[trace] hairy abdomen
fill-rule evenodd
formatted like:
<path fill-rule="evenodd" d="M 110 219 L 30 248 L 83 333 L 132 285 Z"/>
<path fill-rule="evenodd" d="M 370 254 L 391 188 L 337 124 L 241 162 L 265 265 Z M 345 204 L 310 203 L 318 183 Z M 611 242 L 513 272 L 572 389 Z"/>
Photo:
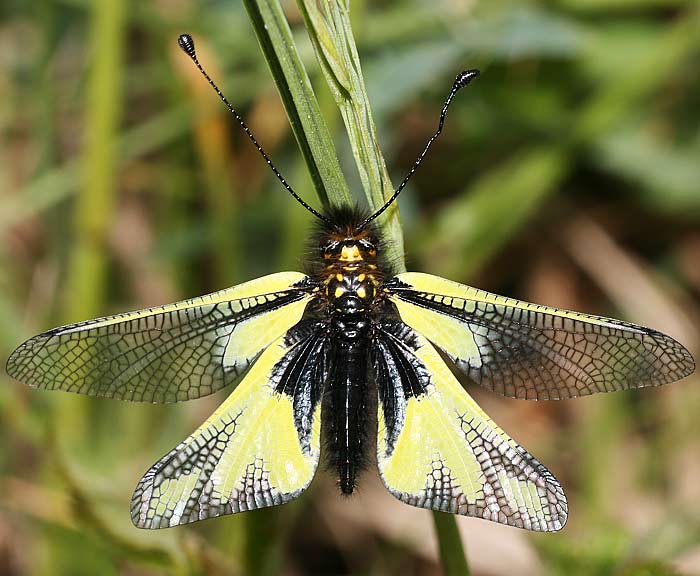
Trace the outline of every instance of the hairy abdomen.
<path fill-rule="evenodd" d="M 346 494 L 351 494 L 355 488 L 357 476 L 366 462 L 368 394 L 368 340 L 365 336 L 349 340 L 336 337 L 331 341 L 329 374 L 324 397 L 324 407 L 323 412 L 326 416 L 326 439 L 330 463 L 338 473 L 340 491 Z"/>

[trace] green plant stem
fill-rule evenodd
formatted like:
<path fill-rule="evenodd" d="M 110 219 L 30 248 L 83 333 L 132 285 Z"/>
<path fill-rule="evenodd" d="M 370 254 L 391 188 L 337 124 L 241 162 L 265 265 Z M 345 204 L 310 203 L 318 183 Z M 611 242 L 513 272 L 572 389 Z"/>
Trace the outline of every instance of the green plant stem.
<path fill-rule="evenodd" d="M 90 32 L 91 58 L 88 78 L 84 142 L 85 150 L 81 185 L 75 201 L 73 224 L 74 230 L 74 249 L 69 255 L 66 298 L 63 314 L 66 321 L 74 321 L 99 315 L 107 283 L 108 263 L 108 237 L 114 206 L 116 169 L 118 162 L 117 132 L 120 120 L 122 97 L 122 36 L 124 28 L 124 4 L 119 0 L 105 0 L 92 6 Z M 61 439 L 67 454 L 74 454 L 85 446 L 88 439 L 94 445 L 96 438 L 89 430 L 88 415 L 85 404 L 62 397 L 57 403 L 56 417 L 61 423 Z"/>
<path fill-rule="evenodd" d="M 454 516 L 450 514 L 441 512 L 433 512 L 434 523 L 443 569 L 444 576 L 469 576 L 469 569 L 463 544 Z"/>
<path fill-rule="evenodd" d="M 72 255 L 67 306 L 67 317 L 73 321 L 79 317 L 96 315 L 101 308 L 100 304 L 106 279 L 106 241 L 113 210 L 118 147 L 116 146 L 121 102 L 122 39 L 124 11 L 123 3 L 118 0 L 105 0 L 94 5 L 91 29 L 92 60 L 89 80 L 85 140 L 86 160 L 84 166 L 83 188 L 76 199 L 75 212 L 75 251 Z"/>
<path fill-rule="evenodd" d="M 289 118 L 294 133 L 312 178 L 317 194 L 324 205 L 345 205 L 351 202 L 351 196 L 345 179 L 342 173 L 334 146 L 329 132 L 321 113 L 307 73 L 304 68 L 293 40 L 290 28 L 280 3 L 275 0 L 243 0 L 264 55 L 267 61 Z"/>
<path fill-rule="evenodd" d="M 394 191 L 379 143 L 352 30 L 349 3 L 342 0 L 323 1 L 311 0 L 298 0 L 318 61 L 344 121 L 360 178 L 370 207 L 375 210 L 382 206 Z M 386 257 L 400 271 L 405 271 L 402 230 L 396 203 L 379 220 L 379 225 L 387 242 Z"/>

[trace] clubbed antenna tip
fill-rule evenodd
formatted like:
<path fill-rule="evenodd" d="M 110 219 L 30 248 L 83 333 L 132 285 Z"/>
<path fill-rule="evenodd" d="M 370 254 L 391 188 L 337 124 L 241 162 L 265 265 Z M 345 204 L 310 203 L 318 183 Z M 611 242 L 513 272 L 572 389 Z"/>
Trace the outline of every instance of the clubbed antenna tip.
<path fill-rule="evenodd" d="M 461 72 L 457 77 L 455 81 L 455 87 L 462 88 L 468 85 L 472 80 L 480 75 L 480 71 L 476 69 L 473 69 Z"/>
<path fill-rule="evenodd" d="M 181 34 L 178 38 L 178 44 L 181 49 L 189 56 L 194 59 L 196 58 L 195 47 L 194 40 L 190 34 Z"/>

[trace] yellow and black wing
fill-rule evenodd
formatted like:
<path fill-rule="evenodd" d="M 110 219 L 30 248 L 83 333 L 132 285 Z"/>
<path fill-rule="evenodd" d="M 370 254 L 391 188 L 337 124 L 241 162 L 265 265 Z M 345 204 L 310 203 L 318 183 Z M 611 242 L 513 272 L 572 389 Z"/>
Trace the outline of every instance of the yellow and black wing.
<path fill-rule="evenodd" d="M 13 351 L 7 363 L 8 375 L 37 388 L 67 391 L 102 397 L 145 402 L 176 402 L 205 396 L 237 380 L 261 351 L 299 321 L 312 295 L 302 288 L 308 277 L 298 272 L 285 272 L 267 276 L 212 294 L 164 306 L 97 319 L 57 328 L 32 338 Z"/>
<path fill-rule="evenodd" d="M 662 385 L 681 379 L 693 372 L 694 362 L 688 350 L 670 337 L 657 331 L 621 321 L 538 305 L 500 296 L 430 275 L 419 273 L 403 273 L 388 283 L 389 298 L 396 306 L 402 320 L 447 353 L 459 369 L 475 382 L 491 390 L 510 397 L 529 399 L 562 399 L 603 392 Z"/>
<path fill-rule="evenodd" d="M 268 347 L 260 356 L 238 386 L 206 422 L 188 438 L 154 465 L 138 484 L 132 499 L 132 520 L 137 527 L 150 529 L 169 527 L 212 517 L 281 504 L 298 496 L 311 482 L 319 461 L 320 437 L 320 400 L 327 369 L 327 340 L 321 327 L 311 322 L 303 321 Z"/>
<path fill-rule="evenodd" d="M 548 470 L 493 423 L 461 386 L 433 346 L 422 336 L 401 322 L 384 322 L 373 340 L 372 359 L 378 385 L 378 462 L 380 474 L 389 491 L 401 501 L 419 507 L 481 518 L 535 531 L 555 531 L 562 528 L 567 519 L 567 503 L 561 486 Z"/>

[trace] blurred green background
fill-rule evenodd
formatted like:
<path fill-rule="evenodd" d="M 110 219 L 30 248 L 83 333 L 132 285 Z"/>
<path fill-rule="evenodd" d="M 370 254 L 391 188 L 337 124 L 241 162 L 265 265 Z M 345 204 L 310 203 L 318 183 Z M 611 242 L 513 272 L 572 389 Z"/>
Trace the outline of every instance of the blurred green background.
<path fill-rule="evenodd" d="M 380 139 L 394 183 L 399 182 L 434 129 L 441 104 L 457 71 L 478 66 L 484 75 L 460 95 L 450 111 L 446 131 L 401 199 L 408 268 L 437 274 L 517 298 L 621 318 L 660 329 L 678 338 L 698 357 L 700 341 L 700 6 L 686 0 L 559 0 L 519 2 L 389 0 L 352 3 L 353 23 Z M 175 42 L 181 31 L 195 34 L 201 59 L 292 183 L 314 205 L 319 206 L 244 8 L 236 1 L 4 0 L 0 14 L 0 363 L 25 338 L 55 325 L 195 296 L 272 272 L 300 268 L 310 217 L 286 195 Z M 330 476 L 320 473 L 308 493 L 292 505 L 156 532 L 138 531 L 129 522 L 129 498 L 143 471 L 203 421 L 228 392 L 185 404 L 165 406 L 128 404 L 32 390 L 0 374 L 0 574 L 440 574 L 431 514 L 395 502 L 370 470 L 356 498 L 340 498 Z M 558 476 L 570 500 L 570 521 L 561 534 L 534 534 L 473 519 L 458 519 L 474 575 L 700 574 L 700 390 L 695 376 L 665 388 L 549 403 L 511 400 L 470 389 L 491 417 Z M 285 7 L 351 184 L 360 198 L 360 185 L 337 109 L 320 73 L 297 6 L 289 1 Z"/>

